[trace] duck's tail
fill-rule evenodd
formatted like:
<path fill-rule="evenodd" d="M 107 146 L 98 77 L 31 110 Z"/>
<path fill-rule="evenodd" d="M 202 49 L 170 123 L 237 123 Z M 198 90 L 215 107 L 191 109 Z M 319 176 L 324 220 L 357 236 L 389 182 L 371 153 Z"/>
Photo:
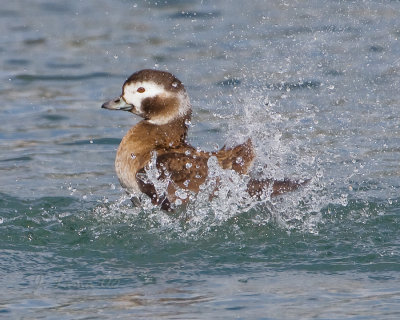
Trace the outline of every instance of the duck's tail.
<path fill-rule="evenodd" d="M 253 197 L 261 198 L 264 195 L 269 195 L 273 197 L 295 190 L 309 183 L 311 179 L 307 179 L 302 181 L 293 181 L 286 179 L 278 181 L 271 179 L 263 179 L 259 180 L 255 179 L 250 179 L 247 186 L 247 192 Z"/>

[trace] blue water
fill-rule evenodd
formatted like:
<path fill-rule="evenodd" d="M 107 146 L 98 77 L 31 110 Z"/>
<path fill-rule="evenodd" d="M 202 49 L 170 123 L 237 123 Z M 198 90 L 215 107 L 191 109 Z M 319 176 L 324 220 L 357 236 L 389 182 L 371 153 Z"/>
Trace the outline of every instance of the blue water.
<path fill-rule="evenodd" d="M 17 0 L 3 3 L 0 10 L 0 78 L 0 304 L 0 317 L 12 319 L 129 319 L 133 318 L 216 319 L 398 319 L 400 315 L 400 15 L 400 2 L 396 1 L 129 1 L 70 1 L 66 2 Z M 229 173 L 220 173 L 227 186 L 211 202 L 202 194 L 188 208 L 173 218 L 153 207 L 133 208 L 118 184 L 112 163 L 122 135 L 139 119 L 122 112 L 108 112 L 99 108 L 104 101 L 120 94 L 122 83 L 131 73 L 144 68 L 169 70 L 185 83 L 194 108 L 189 137 L 191 143 L 209 151 L 252 138 L 258 155 L 252 173 L 267 177 L 312 178 L 308 187 L 283 197 L 251 202 L 243 195 L 243 184 Z"/>

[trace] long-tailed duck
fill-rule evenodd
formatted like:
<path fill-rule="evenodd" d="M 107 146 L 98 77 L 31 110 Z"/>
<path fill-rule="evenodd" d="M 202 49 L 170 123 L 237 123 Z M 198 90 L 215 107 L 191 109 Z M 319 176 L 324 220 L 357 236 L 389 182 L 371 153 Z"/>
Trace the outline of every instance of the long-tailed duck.
<path fill-rule="evenodd" d="M 196 193 L 200 191 L 200 186 L 206 182 L 208 174 L 208 161 L 210 157 L 216 157 L 221 168 L 233 170 L 240 174 L 247 174 L 255 157 L 255 153 L 250 139 L 244 143 L 229 149 L 225 147 L 215 152 L 203 152 L 193 147 L 186 142 L 188 124 L 191 118 L 191 105 L 186 91 L 181 81 L 169 72 L 145 69 L 132 74 L 124 83 L 121 96 L 103 104 L 102 108 L 113 110 L 121 110 L 130 112 L 144 118 L 140 122 L 133 126 L 123 138 L 120 144 L 116 155 L 115 164 L 116 173 L 122 186 L 130 194 L 138 194 L 143 193 L 150 197 L 153 204 L 161 206 L 163 210 L 172 211 L 176 205 L 189 201 L 188 193 Z M 306 182 L 296 182 L 288 180 L 276 181 L 268 179 L 258 180 L 250 178 L 246 188 L 250 196 L 259 196 L 268 192 L 272 197 L 294 190 Z M 146 175 L 151 160 L 155 158 L 155 165 L 158 171 L 157 178 L 165 186 L 164 190 L 159 190 Z"/>

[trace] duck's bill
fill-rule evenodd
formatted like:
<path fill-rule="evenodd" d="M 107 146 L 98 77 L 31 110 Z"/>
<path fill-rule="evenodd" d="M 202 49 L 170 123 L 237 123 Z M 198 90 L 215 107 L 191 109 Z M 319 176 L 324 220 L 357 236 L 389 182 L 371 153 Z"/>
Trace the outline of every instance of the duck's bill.
<path fill-rule="evenodd" d="M 133 105 L 129 104 L 128 104 L 120 97 L 113 99 L 104 103 L 101 107 L 107 109 L 111 110 L 115 110 L 130 111 L 135 107 Z"/>

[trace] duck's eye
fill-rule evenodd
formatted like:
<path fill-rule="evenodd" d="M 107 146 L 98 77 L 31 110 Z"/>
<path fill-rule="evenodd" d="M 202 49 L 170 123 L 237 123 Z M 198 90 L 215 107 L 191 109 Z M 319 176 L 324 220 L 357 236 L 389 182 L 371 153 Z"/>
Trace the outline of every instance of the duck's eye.
<path fill-rule="evenodd" d="M 145 92 L 145 88 L 143 87 L 139 87 L 137 90 L 137 92 L 141 93 Z"/>

